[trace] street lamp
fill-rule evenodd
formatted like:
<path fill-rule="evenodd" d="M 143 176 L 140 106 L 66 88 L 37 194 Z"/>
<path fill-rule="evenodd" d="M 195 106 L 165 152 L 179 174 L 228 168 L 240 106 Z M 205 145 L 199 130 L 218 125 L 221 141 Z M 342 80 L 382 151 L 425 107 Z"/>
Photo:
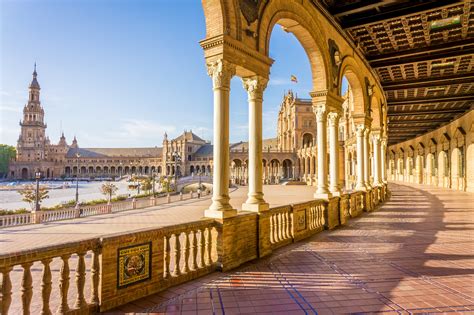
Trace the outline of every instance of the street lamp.
<path fill-rule="evenodd" d="M 177 163 L 180 162 L 181 162 L 181 158 L 178 152 L 176 151 L 171 155 L 174 157 L 175 167 L 175 189 L 177 192 L 178 186 L 178 174 Z"/>
<path fill-rule="evenodd" d="M 78 183 L 79 169 L 79 162 L 80 154 L 78 153 L 76 153 L 77 170 L 76 177 L 76 201 L 76 205 L 78 205 L 79 201 Z"/>
<path fill-rule="evenodd" d="M 40 211 L 39 196 L 39 181 L 41 177 L 41 172 L 37 171 L 35 174 L 36 184 L 36 193 L 35 200 L 36 198 L 35 207 L 35 211 Z"/>

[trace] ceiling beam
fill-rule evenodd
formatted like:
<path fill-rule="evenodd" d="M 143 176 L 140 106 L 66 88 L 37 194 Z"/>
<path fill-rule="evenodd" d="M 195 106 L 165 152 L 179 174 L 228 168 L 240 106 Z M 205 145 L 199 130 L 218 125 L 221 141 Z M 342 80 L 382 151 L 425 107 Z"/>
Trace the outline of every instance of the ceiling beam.
<path fill-rule="evenodd" d="M 470 95 L 449 96 L 441 97 L 428 97 L 411 99 L 395 100 L 388 100 L 387 102 L 388 106 L 407 105 L 426 104 L 433 103 L 450 102 L 473 101 L 474 99 L 474 94 Z"/>
<path fill-rule="evenodd" d="M 370 65 L 374 68 L 386 67 L 396 65 L 403 64 L 426 61 L 428 59 L 439 59 L 452 57 L 456 57 L 462 55 L 474 54 L 474 44 L 472 38 L 462 40 L 449 42 L 438 45 L 431 46 L 386 53 L 387 54 L 368 55 L 367 59 Z"/>
<path fill-rule="evenodd" d="M 427 87 L 447 86 L 448 85 L 458 84 L 473 83 L 474 81 L 474 74 L 471 75 L 467 74 L 463 76 L 440 77 L 434 78 L 427 78 L 423 79 L 406 81 L 398 82 L 382 83 L 383 90 L 386 91 L 398 90 L 407 89 Z"/>
<path fill-rule="evenodd" d="M 425 1 L 415 1 L 411 0 L 409 4 L 403 3 L 399 6 L 395 7 L 391 7 L 391 10 L 384 11 L 382 10 L 378 13 L 373 13 L 358 17 L 351 17 L 346 21 L 343 19 L 341 19 L 341 26 L 344 28 L 351 28 L 358 27 L 364 25 L 376 23 L 412 14 L 417 14 L 439 8 L 451 6 L 453 4 L 461 2 L 461 1 L 450 0 L 438 1 L 433 0 Z"/>
<path fill-rule="evenodd" d="M 447 122 L 451 120 L 451 118 L 440 118 L 436 119 L 426 119 L 428 120 L 420 119 L 415 119 L 395 120 L 390 120 L 388 123 L 389 127 L 390 125 L 413 124 L 425 124 L 442 123 Z"/>
<path fill-rule="evenodd" d="M 444 114 L 450 114 L 463 113 L 467 111 L 469 109 L 448 109 L 446 110 L 430 110 L 426 111 L 426 110 L 419 111 L 415 111 L 391 112 L 389 111 L 387 115 L 390 116 L 410 116 L 423 115 Z"/>
<path fill-rule="evenodd" d="M 331 8 L 329 11 L 333 16 L 338 17 L 362 12 L 367 10 L 374 9 L 382 5 L 384 5 L 384 1 L 376 0 L 365 0 L 367 1 L 356 2 L 341 6 Z M 397 0 L 389 0 L 391 1 L 386 1 L 389 2 L 394 2 Z"/>

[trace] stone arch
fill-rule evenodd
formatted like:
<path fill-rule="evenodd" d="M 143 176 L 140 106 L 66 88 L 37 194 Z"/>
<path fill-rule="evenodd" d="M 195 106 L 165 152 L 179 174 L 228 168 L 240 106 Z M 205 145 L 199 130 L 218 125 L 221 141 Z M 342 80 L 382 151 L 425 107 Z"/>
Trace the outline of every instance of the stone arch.
<path fill-rule="evenodd" d="M 350 111 L 355 114 L 365 114 L 367 109 L 368 98 L 364 84 L 364 78 L 360 76 L 360 72 L 359 67 L 356 62 L 352 57 L 346 56 L 342 61 L 341 69 L 340 74 L 338 81 L 338 86 L 341 87 L 343 78 L 346 77 L 350 87 L 351 93 L 349 93 L 353 106 Z M 340 87 L 338 93 L 341 93 Z"/>
<path fill-rule="evenodd" d="M 474 192 L 474 186 L 473 188 L 474 178 L 474 170 L 472 167 L 468 167 L 468 165 L 470 166 L 473 164 L 466 163 L 469 164 L 465 166 L 465 172 L 466 182 L 467 184 L 465 189 L 470 192 Z M 466 161 L 474 161 L 474 143 L 470 143 L 467 147 L 466 152 Z"/>
<path fill-rule="evenodd" d="M 277 23 L 289 32 L 293 33 L 304 49 L 308 57 L 311 66 L 313 91 L 318 91 L 329 90 L 331 86 L 328 73 L 328 58 L 325 54 L 328 50 L 324 34 L 321 31 L 322 28 L 318 24 L 315 14 L 320 14 L 315 11 L 309 12 L 307 8 L 301 4 L 295 1 L 281 0 L 275 0 L 268 3 L 265 7 L 260 17 L 260 23 L 258 31 L 258 50 L 269 57 L 271 32 Z"/>
<path fill-rule="evenodd" d="M 83 165 L 80 169 L 80 173 L 85 174 L 87 173 L 87 168 L 84 166 Z"/>
<path fill-rule="evenodd" d="M 26 168 L 22 168 L 21 171 L 21 178 L 24 179 L 28 179 L 29 177 L 29 172 L 28 168 L 24 167 Z"/>
<path fill-rule="evenodd" d="M 308 132 L 305 132 L 302 137 L 302 147 L 308 146 L 308 147 L 313 145 L 314 141 L 314 137 L 312 133 Z"/>
<path fill-rule="evenodd" d="M 382 121 L 383 121 L 381 105 L 380 98 L 374 94 L 371 98 L 371 113 L 370 113 L 372 120 L 371 126 L 372 130 L 381 130 L 383 126 L 382 125 Z"/>
<path fill-rule="evenodd" d="M 162 167 L 160 166 L 157 167 L 157 172 L 158 174 L 162 174 Z"/>
<path fill-rule="evenodd" d="M 293 162 L 289 159 L 285 159 L 282 164 L 283 168 L 283 177 L 286 178 L 292 178 L 294 177 L 293 170 Z"/>
<path fill-rule="evenodd" d="M 444 186 L 444 178 L 449 175 L 448 170 L 449 172 L 448 157 L 446 151 L 442 150 L 438 153 L 438 175 L 440 183 L 442 183 L 443 188 Z"/>
<path fill-rule="evenodd" d="M 195 172 L 195 170 L 194 165 L 191 165 L 190 168 L 190 174 L 194 174 Z"/>

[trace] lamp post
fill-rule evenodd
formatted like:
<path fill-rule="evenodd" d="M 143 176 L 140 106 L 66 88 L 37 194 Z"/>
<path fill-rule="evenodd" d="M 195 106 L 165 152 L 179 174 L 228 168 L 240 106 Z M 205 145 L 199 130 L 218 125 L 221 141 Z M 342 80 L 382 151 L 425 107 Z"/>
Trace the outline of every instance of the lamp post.
<path fill-rule="evenodd" d="M 35 211 L 40 211 L 39 196 L 39 181 L 41 177 L 41 172 L 37 171 L 35 174 L 36 184 L 36 189 Z"/>
<path fill-rule="evenodd" d="M 75 197 L 76 205 L 78 205 L 79 201 L 78 183 L 79 171 L 79 162 L 80 154 L 78 153 L 76 153 L 76 162 L 77 166 L 76 179 L 76 193 Z"/>
<path fill-rule="evenodd" d="M 174 157 L 175 167 L 175 189 L 177 192 L 178 186 L 178 174 L 177 163 L 180 162 L 181 162 L 181 158 L 178 152 L 176 151 L 171 155 Z"/>

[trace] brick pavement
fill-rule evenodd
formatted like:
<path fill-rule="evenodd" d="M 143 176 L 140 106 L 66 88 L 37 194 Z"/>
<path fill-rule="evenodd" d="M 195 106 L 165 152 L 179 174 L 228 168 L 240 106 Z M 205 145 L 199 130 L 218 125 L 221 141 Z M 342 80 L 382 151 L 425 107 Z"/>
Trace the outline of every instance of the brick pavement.
<path fill-rule="evenodd" d="M 226 273 L 215 273 L 123 306 L 109 313 L 138 312 L 176 314 L 320 314 L 369 313 L 397 314 L 474 313 L 474 194 L 457 192 L 425 186 L 390 184 L 392 198 L 376 212 L 351 220 L 348 226 L 316 235 L 307 240 L 282 248 L 268 258 L 250 263 L 234 271 Z"/>

